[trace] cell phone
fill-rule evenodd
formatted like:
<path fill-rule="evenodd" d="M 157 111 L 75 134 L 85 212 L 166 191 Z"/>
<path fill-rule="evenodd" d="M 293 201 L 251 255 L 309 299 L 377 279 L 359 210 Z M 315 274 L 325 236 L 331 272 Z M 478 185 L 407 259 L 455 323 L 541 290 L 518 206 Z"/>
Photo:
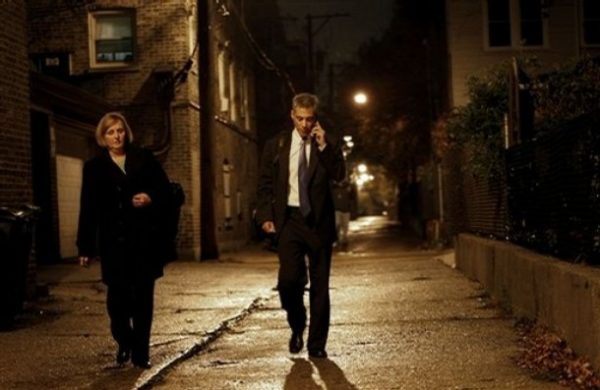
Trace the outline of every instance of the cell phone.
<path fill-rule="evenodd" d="M 315 121 L 313 127 L 312 127 L 310 136 L 314 139 L 314 138 L 316 135 L 316 134 L 312 132 L 317 126 L 319 123 L 318 116 L 315 115 Z"/>

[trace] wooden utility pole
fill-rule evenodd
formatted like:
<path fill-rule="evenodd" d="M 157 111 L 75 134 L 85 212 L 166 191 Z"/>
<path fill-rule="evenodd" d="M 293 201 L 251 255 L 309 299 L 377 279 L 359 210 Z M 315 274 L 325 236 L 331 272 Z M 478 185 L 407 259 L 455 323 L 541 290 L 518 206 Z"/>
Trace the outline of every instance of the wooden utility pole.
<path fill-rule="evenodd" d="M 210 91 L 210 77 L 207 71 L 211 62 L 211 37 L 209 20 L 212 10 L 210 3 L 198 0 L 198 20 L 203 22 L 198 24 L 198 32 L 200 69 L 204 69 L 199 76 L 200 108 L 200 135 L 201 171 L 200 175 L 201 187 L 200 211 L 201 215 L 200 237 L 201 251 L 201 259 L 218 259 L 219 251 L 216 234 L 216 221 L 215 217 L 213 193 L 212 189 L 215 185 L 212 157 L 213 151 L 211 128 L 212 114 L 213 109 Z"/>
<path fill-rule="evenodd" d="M 309 14 L 306 15 L 307 51 L 307 57 L 306 72 L 308 88 L 309 92 L 315 92 L 315 74 L 313 57 L 314 59 L 314 38 L 332 18 L 349 17 L 351 15 L 347 13 L 336 13 L 332 14 L 315 15 Z M 317 20 L 322 19 L 322 23 L 313 31 L 313 20 Z"/>

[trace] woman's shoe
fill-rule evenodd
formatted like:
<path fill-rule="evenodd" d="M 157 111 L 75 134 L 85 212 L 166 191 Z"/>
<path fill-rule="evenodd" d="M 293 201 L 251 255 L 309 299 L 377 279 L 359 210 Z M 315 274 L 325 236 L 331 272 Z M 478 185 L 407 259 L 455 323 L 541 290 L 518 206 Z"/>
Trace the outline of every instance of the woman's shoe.
<path fill-rule="evenodd" d="M 129 361 L 131 354 L 131 350 L 128 348 L 123 347 L 119 347 L 118 352 L 117 350 L 116 360 L 117 364 L 121 365 Z"/>

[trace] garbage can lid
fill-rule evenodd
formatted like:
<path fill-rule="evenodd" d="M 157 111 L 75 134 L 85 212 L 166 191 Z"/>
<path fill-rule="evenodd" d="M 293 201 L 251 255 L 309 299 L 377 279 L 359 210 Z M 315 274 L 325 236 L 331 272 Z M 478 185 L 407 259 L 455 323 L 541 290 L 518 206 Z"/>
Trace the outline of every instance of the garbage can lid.
<path fill-rule="evenodd" d="M 4 206 L 0 206 L 0 217 L 4 220 L 12 220 L 32 218 L 36 216 L 39 212 L 40 208 L 34 205 L 27 204 L 18 209 Z"/>
<path fill-rule="evenodd" d="M 15 220 L 20 217 L 19 216 L 19 210 L 2 206 L 1 208 L 0 206 L 0 218 L 4 220 Z"/>

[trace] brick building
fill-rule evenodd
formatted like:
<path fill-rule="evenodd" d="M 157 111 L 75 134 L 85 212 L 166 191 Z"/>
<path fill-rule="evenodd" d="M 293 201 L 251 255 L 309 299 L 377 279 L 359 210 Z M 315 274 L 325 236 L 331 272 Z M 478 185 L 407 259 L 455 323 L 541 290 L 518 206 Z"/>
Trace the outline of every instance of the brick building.
<path fill-rule="evenodd" d="M 0 145 L 0 207 L 17 208 L 33 202 L 31 150 L 29 103 L 29 80 L 27 52 L 26 9 L 22 2 L 0 2 L 0 75 Z M 5 259 L 6 253 L 0 255 L 5 263 L 3 267 L 4 276 L 2 290 L 5 295 L 8 291 L 12 296 L 3 298 L 0 316 L 5 316 L 12 309 L 6 305 L 7 300 L 15 299 L 15 295 L 21 297 L 20 285 L 11 286 L 7 277 L 20 279 L 20 271 L 16 273 L 20 259 Z M 0 250 L 5 252 L 10 240 L 10 223 L 0 223 Z M 32 294 L 32 288 L 35 284 L 35 262 L 30 262 L 28 276 L 28 294 Z"/>
<path fill-rule="evenodd" d="M 26 14 L 25 7 L 21 2 L 0 2 L 0 18 L 1 22 L 0 30 L 0 87 L 0 206 L 16 207 L 25 202 L 32 202 L 33 196 L 31 185 L 32 174 L 31 169 L 31 148 L 29 106 L 29 86 L 27 48 Z"/>
<path fill-rule="evenodd" d="M 250 220 L 256 182 L 256 134 L 254 122 L 253 59 L 241 30 L 244 14 L 240 1 L 138 0 L 99 0 L 73 1 L 42 0 L 28 3 L 29 57 L 37 72 L 52 76 L 53 80 L 34 74 L 36 85 L 43 84 L 31 96 L 43 102 L 32 104 L 33 131 L 48 134 L 51 189 L 45 198 L 53 210 L 47 223 L 54 228 L 56 251 L 61 258 L 75 256 L 74 239 L 82 163 L 93 154 L 93 127 L 104 111 L 115 109 L 124 112 L 131 124 L 136 142 L 154 151 L 161 161 L 171 179 L 182 184 L 186 194 L 179 231 L 179 256 L 186 259 L 218 256 L 219 252 L 236 247 L 249 240 Z M 46 99 L 49 83 L 61 84 L 62 104 Z M 20 31 L 5 25 L 3 31 Z M 27 73 L 26 56 L 22 64 Z M 25 13 L 20 8 L 22 24 Z M 26 87 L 26 74 L 22 83 Z"/>
<path fill-rule="evenodd" d="M 211 170 L 203 176 L 205 180 L 203 196 L 211 196 L 212 202 L 203 202 L 203 211 L 211 207 L 214 211 L 213 218 L 215 231 L 204 232 L 203 251 L 209 257 L 214 257 L 212 246 L 208 239 L 214 233 L 219 246 L 218 250 L 225 251 L 238 247 L 246 242 L 250 234 L 252 211 L 255 204 L 255 196 L 258 160 L 257 149 L 254 54 L 250 52 L 249 40 L 253 38 L 245 26 L 248 12 L 244 7 L 244 1 L 209 1 L 207 12 L 211 21 L 206 36 L 207 41 L 205 66 L 215 71 L 208 72 L 207 83 L 209 87 L 204 90 L 208 101 L 207 116 L 204 121 L 207 125 L 208 141 L 203 151 L 209 154 L 203 158 L 203 169 L 209 169 L 208 163 L 212 164 Z M 212 229 L 211 222 L 203 226 L 208 229 Z M 262 6 L 253 4 L 254 8 Z M 210 222 L 210 216 L 205 219 Z"/>

